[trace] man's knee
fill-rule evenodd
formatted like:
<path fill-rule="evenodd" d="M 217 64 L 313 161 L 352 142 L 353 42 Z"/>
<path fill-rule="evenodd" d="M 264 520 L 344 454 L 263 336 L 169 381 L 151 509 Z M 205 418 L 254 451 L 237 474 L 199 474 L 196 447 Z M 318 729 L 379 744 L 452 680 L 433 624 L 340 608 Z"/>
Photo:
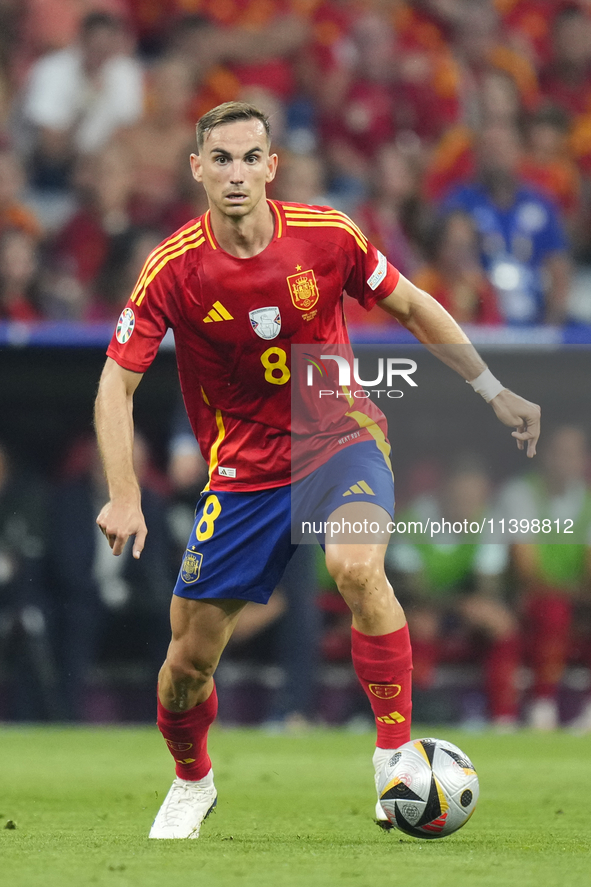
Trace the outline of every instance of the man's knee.
<path fill-rule="evenodd" d="M 326 560 L 327 569 L 342 593 L 362 593 L 366 591 L 377 590 L 386 580 L 382 562 L 370 555 L 359 555 L 355 556 L 345 555 L 341 556 L 331 553 Z"/>
<path fill-rule="evenodd" d="M 163 672 L 168 678 L 174 688 L 190 690 L 197 690 L 210 680 L 215 671 L 216 663 L 200 660 L 196 660 L 181 653 L 170 650 L 163 667 Z"/>
<path fill-rule="evenodd" d="M 341 594 L 355 617 L 366 617 L 372 615 L 377 615 L 391 606 L 394 597 L 392 589 L 386 577 L 382 562 L 372 557 L 357 556 L 327 559 L 327 567 L 336 583 Z"/>

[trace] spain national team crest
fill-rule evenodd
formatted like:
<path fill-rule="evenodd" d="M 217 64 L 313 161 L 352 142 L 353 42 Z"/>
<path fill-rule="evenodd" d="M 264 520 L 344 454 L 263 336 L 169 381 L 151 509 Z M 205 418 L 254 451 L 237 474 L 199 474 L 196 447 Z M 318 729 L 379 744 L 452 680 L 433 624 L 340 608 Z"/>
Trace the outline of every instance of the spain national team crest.
<path fill-rule="evenodd" d="M 119 318 L 116 329 L 116 339 L 120 344 L 124 344 L 128 341 L 132 334 L 135 326 L 135 316 L 133 310 L 127 306 L 122 312 Z"/>
<path fill-rule="evenodd" d="M 293 303 L 295 307 L 301 310 L 308 310 L 316 304 L 319 298 L 319 292 L 315 278 L 314 271 L 311 269 L 287 277 L 287 281 L 290 289 L 291 297 Z"/>
<path fill-rule="evenodd" d="M 261 338 L 266 340 L 273 339 L 278 336 L 281 328 L 281 315 L 278 307 L 265 307 L 249 312 L 249 318 L 254 332 Z"/>
<path fill-rule="evenodd" d="M 390 699 L 395 698 L 401 693 L 401 686 L 397 684 L 378 684 L 370 683 L 369 688 L 371 693 L 378 698 L 383 699 Z"/>
<path fill-rule="evenodd" d="M 199 579 L 203 556 L 201 553 L 187 549 L 181 565 L 181 577 L 185 584 L 190 584 L 195 582 Z"/>

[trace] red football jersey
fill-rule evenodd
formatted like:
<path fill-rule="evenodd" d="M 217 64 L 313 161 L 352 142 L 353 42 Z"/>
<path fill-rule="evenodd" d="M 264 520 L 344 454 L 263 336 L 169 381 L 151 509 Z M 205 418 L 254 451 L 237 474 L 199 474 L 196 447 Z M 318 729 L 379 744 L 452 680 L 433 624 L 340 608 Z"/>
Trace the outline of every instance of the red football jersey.
<path fill-rule="evenodd" d="M 191 425 L 210 468 L 211 490 L 250 491 L 285 485 L 319 467 L 341 446 L 363 440 L 384 441 L 385 418 L 371 401 L 324 400 L 322 404 L 322 433 L 306 442 L 304 459 L 298 461 L 297 477 L 291 475 L 291 345 L 345 344 L 349 341 L 343 311 L 344 291 L 368 309 L 394 290 L 400 275 L 369 242 L 349 217 L 333 209 L 269 201 L 275 216 L 274 238 L 259 255 L 239 259 L 224 251 L 215 241 L 208 213 L 184 226 L 151 253 L 122 315 L 107 352 L 123 368 L 142 373 L 151 365 L 167 327 L 173 330 L 182 392 Z"/>

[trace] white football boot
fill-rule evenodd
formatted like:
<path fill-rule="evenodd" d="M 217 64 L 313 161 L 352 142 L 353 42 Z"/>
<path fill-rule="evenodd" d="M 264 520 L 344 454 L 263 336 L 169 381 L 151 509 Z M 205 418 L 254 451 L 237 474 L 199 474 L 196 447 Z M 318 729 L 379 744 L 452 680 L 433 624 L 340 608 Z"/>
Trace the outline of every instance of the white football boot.
<path fill-rule="evenodd" d="M 374 775 L 377 798 L 375 810 L 375 818 L 376 824 L 385 830 L 390 830 L 394 827 L 388 819 L 379 801 L 379 789 L 378 784 L 380 771 L 385 763 L 394 753 L 396 749 L 384 749 L 376 747 L 372 760 L 374 766 L 375 776 Z"/>
<path fill-rule="evenodd" d="M 201 825 L 217 804 L 217 794 L 213 780 L 213 772 L 211 769 L 205 777 L 197 781 L 189 781 L 176 777 L 154 821 L 149 834 L 150 839 L 195 839 L 199 837 Z"/>

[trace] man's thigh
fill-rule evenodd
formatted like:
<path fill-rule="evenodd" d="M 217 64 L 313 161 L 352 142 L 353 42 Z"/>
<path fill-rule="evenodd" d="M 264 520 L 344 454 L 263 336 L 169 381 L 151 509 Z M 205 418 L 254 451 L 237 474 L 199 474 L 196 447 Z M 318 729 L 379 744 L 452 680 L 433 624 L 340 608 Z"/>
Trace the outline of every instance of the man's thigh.
<path fill-rule="evenodd" d="M 267 490 L 243 493 L 210 491 L 203 493 L 197 505 L 195 521 L 174 590 L 174 596 L 195 601 L 223 600 L 266 603 L 282 575 L 295 549 L 291 542 L 290 513 L 290 487 L 286 486 Z"/>

